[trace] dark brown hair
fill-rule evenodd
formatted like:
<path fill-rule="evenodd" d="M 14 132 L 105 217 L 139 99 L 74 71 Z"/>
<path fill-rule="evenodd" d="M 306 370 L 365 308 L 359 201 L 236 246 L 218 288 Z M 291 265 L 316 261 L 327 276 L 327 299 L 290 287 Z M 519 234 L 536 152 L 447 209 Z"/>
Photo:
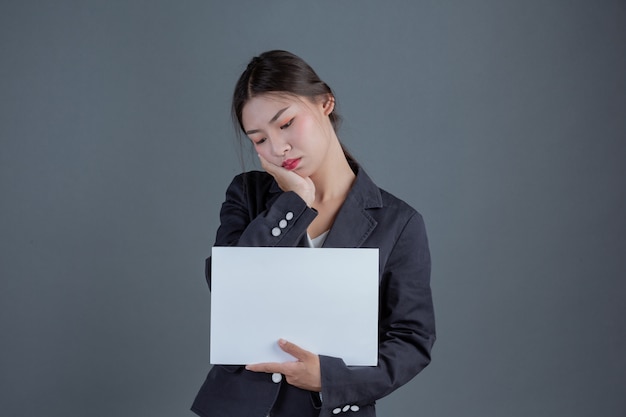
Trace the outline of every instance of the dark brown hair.
<path fill-rule="evenodd" d="M 280 50 L 271 50 L 263 53 L 252 59 L 236 84 L 233 95 L 232 108 L 233 121 L 243 132 L 242 115 L 243 108 L 249 99 L 265 93 L 285 93 L 308 98 L 314 101 L 323 96 L 331 95 L 334 99 L 334 94 L 329 86 L 323 82 L 311 67 L 301 58 L 289 52 Z M 337 132 L 340 122 L 340 118 L 334 110 L 329 116 L 333 127 Z"/>
<path fill-rule="evenodd" d="M 335 131 L 339 129 L 341 118 L 336 112 L 337 102 L 332 90 L 303 59 L 289 52 L 282 50 L 272 50 L 260 54 L 251 60 L 237 82 L 233 94 L 232 108 L 231 109 L 233 121 L 240 134 L 245 131 L 242 121 L 242 114 L 243 108 L 249 99 L 262 94 L 271 93 L 283 93 L 308 98 L 313 102 L 330 94 L 335 102 L 333 112 L 328 116 Z M 341 145 L 344 153 L 349 162 L 357 162 L 342 144 Z"/>

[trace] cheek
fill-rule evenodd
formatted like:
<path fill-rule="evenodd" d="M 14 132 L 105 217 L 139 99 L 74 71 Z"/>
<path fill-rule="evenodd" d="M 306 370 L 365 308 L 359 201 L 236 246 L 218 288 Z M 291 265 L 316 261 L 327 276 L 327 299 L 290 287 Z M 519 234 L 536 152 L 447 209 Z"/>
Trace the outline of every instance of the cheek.
<path fill-rule="evenodd" d="M 269 147 L 267 146 L 261 146 L 255 148 L 256 153 L 262 156 L 265 160 L 269 161 L 273 161 L 275 157 L 271 152 Z"/>
<path fill-rule="evenodd" d="M 307 143 L 310 139 L 311 134 L 314 121 L 309 118 L 300 118 L 300 123 L 294 124 L 293 128 L 290 133 L 293 140 L 300 144 Z"/>

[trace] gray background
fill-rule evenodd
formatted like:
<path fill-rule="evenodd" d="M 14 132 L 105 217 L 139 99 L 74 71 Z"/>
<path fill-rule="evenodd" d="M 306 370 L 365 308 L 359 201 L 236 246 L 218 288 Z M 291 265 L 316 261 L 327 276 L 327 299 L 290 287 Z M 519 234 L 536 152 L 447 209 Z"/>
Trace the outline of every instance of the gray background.
<path fill-rule="evenodd" d="M 229 118 L 230 95 L 236 79 L 251 56 L 268 49 L 284 48 L 303 56 L 336 91 L 345 122 L 339 134 L 377 183 L 415 206 L 426 218 L 434 261 L 432 277 L 439 333 L 431 366 L 406 386 L 379 402 L 379 416 L 508 416 L 626 416 L 626 2 L 622 1 L 242 1 L 229 3 L 193 1 L 1 1 L 0 6 L 0 416 L 184 416 L 208 369 L 209 293 L 203 278 L 203 260 L 210 250 L 226 185 L 241 168 Z"/>

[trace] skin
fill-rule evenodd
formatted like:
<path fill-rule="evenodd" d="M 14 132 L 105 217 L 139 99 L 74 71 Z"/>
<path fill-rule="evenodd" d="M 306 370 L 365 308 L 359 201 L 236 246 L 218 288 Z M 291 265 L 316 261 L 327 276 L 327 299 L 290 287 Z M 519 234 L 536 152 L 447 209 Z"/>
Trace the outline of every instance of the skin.
<path fill-rule="evenodd" d="M 316 237 L 330 228 L 353 183 L 355 176 L 349 165 L 329 117 L 334 109 L 335 101 L 333 95 L 324 95 L 314 99 L 278 93 L 267 93 L 249 99 L 242 111 L 242 122 L 245 132 L 253 143 L 263 169 L 273 177 L 284 192 L 292 191 L 299 195 L 309 207 L 316 209 L 318 214 L 307 230 L 310 236 Z M 245 369 L 255 372 L 278 373 L 285 375 L 287 382 L 302 389 L 321 392 L 321 376 L 319 356 L 292 343 L 281 339 L 277 342 L 280 348 L 294 357 L 295 361 L 279 363 L 264 363 L 247 365 Z M 283 163 L 289 160 L 300 160 L 294 170 L 284 168 Z"/>

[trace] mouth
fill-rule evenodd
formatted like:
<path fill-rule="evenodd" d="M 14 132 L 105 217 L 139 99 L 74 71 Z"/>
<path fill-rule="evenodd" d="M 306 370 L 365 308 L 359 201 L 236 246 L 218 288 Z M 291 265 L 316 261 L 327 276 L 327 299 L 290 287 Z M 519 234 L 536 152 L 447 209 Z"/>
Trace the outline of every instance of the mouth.
<path fill-rule="evenodd" d="M 301 160 L 301 158 L 296 158 L 298 159 L 290 159 L 286 160 L 282 163 L 282 167 L 288 170 L 292 170 L 296 169 L 299 164 Z"/>

